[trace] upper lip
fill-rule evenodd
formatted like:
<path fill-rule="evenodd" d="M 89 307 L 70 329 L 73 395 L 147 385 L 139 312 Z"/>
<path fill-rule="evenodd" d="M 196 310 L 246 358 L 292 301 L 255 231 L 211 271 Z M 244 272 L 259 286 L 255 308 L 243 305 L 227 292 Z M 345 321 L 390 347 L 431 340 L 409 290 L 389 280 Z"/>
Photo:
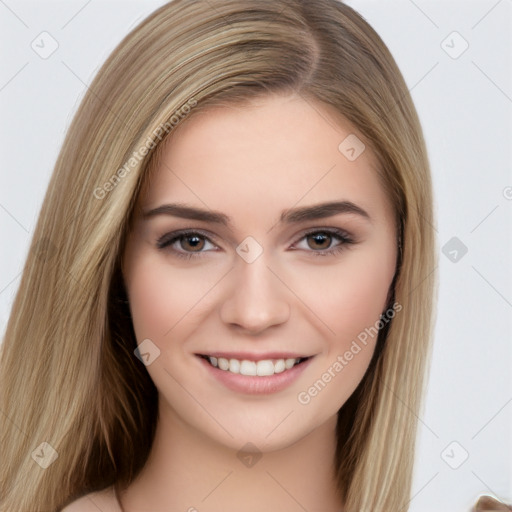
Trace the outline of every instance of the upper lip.
<path fill-rule="evenodd" d="M 219 358 L 243 360 L 255 361 L 277 359 L 298 359 L 312 357 L 307 355 L 289 352 L 273 352 L 259 353 L 237 352 L 221 352 L 213 351 L 215 352 L 199 353 L 196 355 Z"/>

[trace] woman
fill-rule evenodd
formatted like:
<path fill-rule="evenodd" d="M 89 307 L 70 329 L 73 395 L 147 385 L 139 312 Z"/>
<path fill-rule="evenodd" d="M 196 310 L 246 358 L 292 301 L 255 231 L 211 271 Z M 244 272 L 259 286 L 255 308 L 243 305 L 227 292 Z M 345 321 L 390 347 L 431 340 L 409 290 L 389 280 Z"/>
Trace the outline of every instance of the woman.
<path fill-rule="evenodd" d="M 0 424 L 5 464 L 0 471 L 0 511 L 175 510 L 407 510 L 410 496 L 417 419 L 430 352 L 436 265 L 432 192 L 428 161 L 419 121 L 403 78 L 382 40 L 354 10 L 338 1 L 176 1 L 159 8 L 124 39 L 100 70 L 75 116 L 54 170 L 2 346 L 0 406 L 7 419 Z"/>

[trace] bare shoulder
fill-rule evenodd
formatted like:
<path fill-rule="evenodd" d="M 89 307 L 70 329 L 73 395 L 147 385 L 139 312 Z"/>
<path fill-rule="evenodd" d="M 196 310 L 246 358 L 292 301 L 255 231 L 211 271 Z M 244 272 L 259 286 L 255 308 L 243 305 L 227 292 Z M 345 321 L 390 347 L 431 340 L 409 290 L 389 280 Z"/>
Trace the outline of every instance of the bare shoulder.
<path fill-rule="evenodd" d="M 74 501 L 61 510 L 61 512 L 98 512 L 99 509 L 103 512 L 121 512 L 117 501 L 115 495 L 113 487 L 109 487 L 100 491 L 90 493 Z"/>

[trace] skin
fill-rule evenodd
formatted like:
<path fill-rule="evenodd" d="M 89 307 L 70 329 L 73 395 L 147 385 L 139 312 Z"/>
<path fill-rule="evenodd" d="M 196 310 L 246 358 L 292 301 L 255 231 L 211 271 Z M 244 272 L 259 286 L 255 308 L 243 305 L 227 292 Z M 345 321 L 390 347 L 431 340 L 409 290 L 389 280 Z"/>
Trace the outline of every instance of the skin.
<path fill-rule="evenodd" d="M 178 202 L 204 209 L 219 211 L 230 217 L 233 228 L 161 214 L 145 219 L 138 213 L 123 256 L 123 272 L 138 344 L 148 338 L 161 352 L 146 368 L 159 391 L 160 414 L 154 445 L 145 468 L 120 498 L 125 512 L 174 510 L 215 512 L 228 510 L 339 511 L 343 506 L 337 493 L 333 469 L 337 412 L 364 377 L 377 340 L 370 337 L 358 353 L 306 405 L 298 400 L 299 393 L 306 391 L 348 350 L 361 331 L 376 324 L 387 305 L 397 257 L 394 213 L 377 175 L 378 162 L 368 146 L 353 162 L 337 149 L 346 136 L 359 133 L 349 123 L 333 117 L 326 107 L 294 95 L 264 96 L 243 107 L 215 108 L 189 118 L 169 140 L 160 164 L 147 191 L 138 199 L 142 213 L 165 204 Z M 272 394 L 250 395 L 228 389 L 212 375 L 195 354 L 222 351 L 264 352 L 280 350 L 315 356 L 291 386 Z M 350 212 L 288 225 L 278 223 L 282 210 L 342 199 L 351 201 L 366 211 L 372 220 Z M 160 236 L 185 228 L 207 234 L 193 245 L 187 237 L 162 250 L 155 245 Z M 320 228 L 338 228 L 350 234 L 356 243 L 343 245 L 339 254 L 315 255 L 344 243 L 334 236 L 318 240 Z M 249 264 L 235 250 L 247 236 L 252 236 L 264 251 Z M 251 468 L 243 464 L 236 453 L 250 441 L 262 456 Z M 190 259 L 178 258 L 176 252 L 200 254 Z M 304 231 L 317 227 L 316 235 L 305 236 Z"/>

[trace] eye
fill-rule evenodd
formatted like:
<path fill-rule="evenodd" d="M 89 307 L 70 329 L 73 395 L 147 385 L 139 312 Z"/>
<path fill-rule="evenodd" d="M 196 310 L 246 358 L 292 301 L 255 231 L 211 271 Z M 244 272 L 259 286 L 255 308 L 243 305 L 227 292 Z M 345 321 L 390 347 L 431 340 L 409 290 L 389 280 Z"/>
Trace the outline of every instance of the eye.
<path fill-rule="evenodd" d="M 184 231 L 165 234 L 157 240 L 157 247 L 162 250 L 169 248 L 176 256 L 188 259 L 193 257 L 198 256 L 207 251 L 203 250 L 208 243 L 215 247 L 208 237 L 201 232 L 193 231 Z"/>
<path fill-rule="evenodd" d="M 209 243 L 213 247 L 217 247 L 211 241 L 208 236 L 198 231 L 186 231 L 168 233 L 159 238 L 156 244 L 158 249 L 163 250 L 168 250 L 178 257 L 188 259 L 202 256 L 206 252 L 212 251 L 212 249 L 205 249 Z M 327 256 L 337 254 L 346 248 L 347 245 L 355 243 L 351 236 L 342 230 L 330 228 L 322 229 L 317 228 L 302 235 L 298 242 L 305 240 L 308 247 L 297 247 L 297 241 L 292 247 L 312 253 L 315 256 Z M 337 239 L 338 244 L 334 245 L 331 244 Z"/>
<path fill-rule="evenodd" d="M 312 252 L 314 256 L 325 256 L 337 254 L 345 249 L 347 245 L 355 243 L 351 236 L 344 232 L 338 229 L 317 229 L 304 234 L 300 240 L 306 240 L 306 252 Z M 333 240 L 338 240 L 339 244 L 332 246 L 332 245 Z M 307 249 L 313 249 L 310 251 Z"/>

